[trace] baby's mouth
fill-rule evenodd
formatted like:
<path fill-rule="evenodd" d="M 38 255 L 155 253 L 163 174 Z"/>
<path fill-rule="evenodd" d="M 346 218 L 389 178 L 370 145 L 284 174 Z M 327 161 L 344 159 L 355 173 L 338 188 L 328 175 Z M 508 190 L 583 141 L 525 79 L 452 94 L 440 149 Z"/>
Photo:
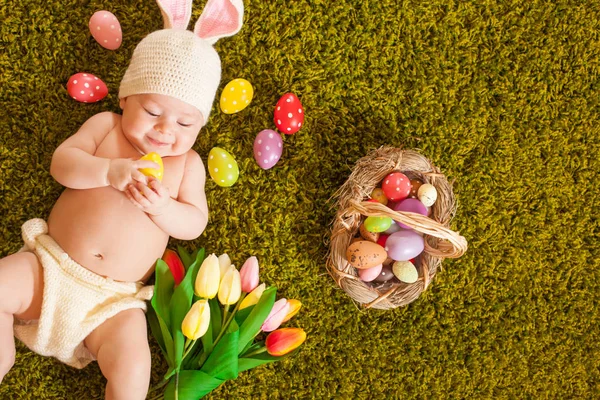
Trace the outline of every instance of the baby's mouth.
<path fill-rule="evenodd" d="M 147 137 L 147 140 L 154 146 L 159 147 L 163 147 L 171 145 L 169 144 L 171 143 L 167 143 L 156 140 L 150 137 Z"/>

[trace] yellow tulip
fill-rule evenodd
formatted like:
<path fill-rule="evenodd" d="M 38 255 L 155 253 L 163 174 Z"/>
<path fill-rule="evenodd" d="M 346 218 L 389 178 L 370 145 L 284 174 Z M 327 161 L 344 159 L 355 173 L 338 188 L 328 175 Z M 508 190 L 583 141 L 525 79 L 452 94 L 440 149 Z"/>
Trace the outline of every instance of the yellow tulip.
<path fill-rule="evenodd" d="M 294 299 L 288 300 L 288 302 L 290 306 L 289 312 L 287 314 L 282 323 L 284 323 L 288 321 L 294 316 L 298 313 L 302 305 L 301 301 Z"/>
<path fill-rule="evenodd" d="M 224 276 L 228 269 L 232 264 L 229 256 L 225 253 L 226 254 L 223 254 L 218 257 L 220 270 L 220 279 L 222 280 Z"/>
<path fill-rule="evenodd" d="M 203 262 L 199 270 L 196 278 L 194 287 L 195 293 L 198 297 L 210 299 L 214 298 L 217 294 L 219 289 L 220 274 L 218 258 L 214 254 L 210 254 Z"/>
<path fill-rule="evenodd" d="M 196 340 L 203 336 L 209 328 L 210 320 L 210 308 L 207 300 L 199 300 L 194 303 L 182 322 L 182 333 L 189 339 Z"/>
<path fill-rule="evenodd" d="M 228 269 L 223 278 L 220 284 L 218 294 L 218 298 L 221 304 L 225 305 L 229 305 L 234 304 L 238 301 L 241 295 L 241 280 L 239 271 L 232 264 Z"/>
<path fill-rule="evenodd" d="M 245 297 L 242 301 L 239 308 L 240 310 L 251 306 L 257 304 L 264 291 L 266 287 L 265 283 L 262 283 L 262 284 L 258 286 Z"/>

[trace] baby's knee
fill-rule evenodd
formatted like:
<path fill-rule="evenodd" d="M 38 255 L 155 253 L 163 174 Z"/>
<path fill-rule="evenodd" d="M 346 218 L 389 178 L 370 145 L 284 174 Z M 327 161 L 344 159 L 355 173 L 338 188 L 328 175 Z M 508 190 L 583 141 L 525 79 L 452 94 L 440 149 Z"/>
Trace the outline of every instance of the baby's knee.
<path fill-rule="evenodd" d="M 99 353 L 98 361 L 107 380 L 112 380 L 117 379 L 140 383 L 147 382 L 149 383 L 151 374 L 151 354 L 149 346 L 147 342 L 140 342 L 127 346 L 123 346 L 117 351 L 111 351 L 109 357 L 113 359 L 107 359 L 107 357 L 101 357 L 106 354 Z"/>
<path fill-rule="evenodd" d="M 4 377 L 10 370 L 13 366 L 15 362 L 15 350 L 10 348 L 6 349 L 0 349 L 0 384 Z"/>

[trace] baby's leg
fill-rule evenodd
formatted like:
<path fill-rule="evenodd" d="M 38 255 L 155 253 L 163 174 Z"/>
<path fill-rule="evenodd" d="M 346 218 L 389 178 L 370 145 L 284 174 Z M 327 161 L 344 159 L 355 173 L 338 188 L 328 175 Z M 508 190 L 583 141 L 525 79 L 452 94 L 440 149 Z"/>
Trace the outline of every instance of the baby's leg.
<path fill-rule="evenodd" d="M 0 259 L 0 383 L 15 361 L 15 346 L 13 332 L 14 317 L 25 320 L 38 319 L 40 315 L 43 293 L 43 271 L 36 255 L 30 252 L 20 252 Z"/>
<path fill-rule="evenodd" d="M 105 400 L 145 400 L 150 380 L 151 364 L 151 356 L 148 342 L 146 320 L 144 313 L 141 309 L 131 309 L 122 312 L 106 321 L 92 332 L 85 340 L 85 345 L 97 359 L 101 370 L 107 381 Z"/>

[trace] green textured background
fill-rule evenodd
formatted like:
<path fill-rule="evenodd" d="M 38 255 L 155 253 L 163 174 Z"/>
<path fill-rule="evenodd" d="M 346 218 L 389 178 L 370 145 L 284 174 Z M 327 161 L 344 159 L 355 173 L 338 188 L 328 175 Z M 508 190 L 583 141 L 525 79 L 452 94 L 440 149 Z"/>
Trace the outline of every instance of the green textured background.
<path fill-rule="evenodd" d="M 212 220 L 202 237 L 188 246 L 205 246 L 209 252 L 228 252 L 237 266 L 249 255 L 259 256 L 263 281 L 279 286 L 281 296 L 300 299 L 305 307 L 290 325 L 305 327 L 309 338 L 297 356 L 277 364 L 257 368 L 222 386 L 207 398 L 302 398 L 377 399 L 400 398 L 588 399 L 600 397 L 599 222 L 599 125 L 600 3 L 596 1 L 399 1 L 395 0 L 289 1 L 246 0 L 245 25 L 239 34 L 216 44 L 223 64 L 222 85 L 241 76 L 254 84 L 255 96 L 249 107 L 236 115 L 224 115 L 215 104 L 209 123 L 201 133 L 195 149 L 205 158 L 214 145 L 232 152 L 240 165 L 240 180 L 231 188 L 219 188 L 209 179 L 206 188 Z M 52 151 L 94 113 L 106 110 L 118 112 L 117 89 L 134 47 L 143 36 L 163 26 L 154 1 L 47 0 L 6 0 L 0 3 L 0 234 L 1 257 L 20 249 L 20 225 L 31 217 L 46 217 L 62 189 L 48 173 Z M 452 226 L 469 240 L 470 250 L 459 260 L 447 260 L 429 290 L 410 306 L 391 311 L 360 311 L 325 272 L 326 237 L 334 212 L 326 201 L 346 179 L 355 160 L 383 144 L 419 149 L 455 181 L 454 189 L 460 205 Z M 0 387 L 0 399 L 92 399 L 103 395 L 104 381 L 96 364 L 79 371 L 19 347 L 15 366 Z M 294 136 L 284 138 L 283 158 L 273 170 L 262 171 L 251 156 L 254 137 L 262 129 L 273 128 L 272 111 L 279 97 L 290 90 L 299 96 L 306 110 L 305 126 Z M 98 104 L 84 105 L 69 98 L 64 87 L 71 74 L 86 70 L 106 81 L 110 95 Z M 103 8 L 118 16 L 124 32 L 123 46 L 116 51 L 102 49 L 86 28 L 90 16 Z M 167 370 L 154 345 L 154 383 Z M 196 1 L 192 22 L 197 20 L 205 1 Z"/>

